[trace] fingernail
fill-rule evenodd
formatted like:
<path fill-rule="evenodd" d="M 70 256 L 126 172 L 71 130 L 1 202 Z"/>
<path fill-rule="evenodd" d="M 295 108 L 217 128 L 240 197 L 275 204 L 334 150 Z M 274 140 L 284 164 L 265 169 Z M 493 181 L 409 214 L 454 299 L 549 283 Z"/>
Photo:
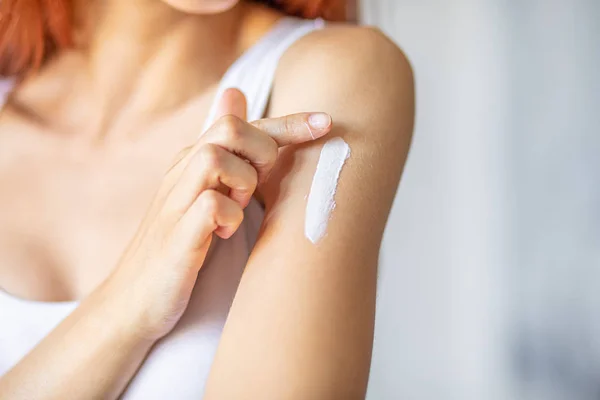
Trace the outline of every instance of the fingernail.
<path fill-rule="evenodd" d="M 319 130 L 323 130 L 329 127 L 331 123 L 331 118 L 328 114 L 324 113 L 314 113 L 309 116 L 308 121 L 309 124 L 311 128 Z"/>

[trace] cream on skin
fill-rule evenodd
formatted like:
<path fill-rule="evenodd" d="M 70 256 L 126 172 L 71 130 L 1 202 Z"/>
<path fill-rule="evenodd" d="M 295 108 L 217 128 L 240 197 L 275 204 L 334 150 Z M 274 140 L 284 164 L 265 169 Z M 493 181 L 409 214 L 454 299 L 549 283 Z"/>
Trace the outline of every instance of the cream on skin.
<path fill-rule="evenodd" d="M 339 177 L 343 166 L 350 155 L 350 149 L 348 145 L 342 138 L 336 137 L 326 142 L 322 148 L 317 166 L 308 197 L 305 220 L 305 236 L 315 245 L 326 233 L 331 214 L 336 205 L 335 200 Z"/>

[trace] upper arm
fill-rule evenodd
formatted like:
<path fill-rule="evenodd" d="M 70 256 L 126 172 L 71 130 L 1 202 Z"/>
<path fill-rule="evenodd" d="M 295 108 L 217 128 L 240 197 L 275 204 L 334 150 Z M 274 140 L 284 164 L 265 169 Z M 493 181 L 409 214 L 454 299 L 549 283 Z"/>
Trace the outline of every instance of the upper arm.
<path fill-rule="evenodd" d="M 414 113 L 414 94 L 412 70 L 406 58 L 396 45 L 374 28 L 339 26 L 316 33 L 320 36 L 298 42 L 283 59 L 273 95 L 270 116 L 279 116 L 305 111 L 325 111 L 333 117 L 333 131 L 318 141 L 282 149 L 277 166 L 269 182 L 260 188 L 268 212 L 291 200 L 293 195 L 303 201 L 287 207 L 295 209 L 299 222 L 303 221 L 304 197 L 308 193 L 322 145 L 333 137 L 342 137 L 351 148 L 351 155 L 343 169 L 338 192 L 338 208 L 347 204 L 354 212 L 362 211 L 362 215 L 343 216 L 341 211 L 336 212 L 332 224 L 339 218 L 349 219 L 344 223 L 345 231 L 353 224 L 363 229 L 368 226 L 374 243 L 379 243 L 391 204 L 395 194 L 412 136 Z M 285 188 L 294 189 L 289 193 Z M 352 198 L 345 201 L 347 195 Z"/>
<path fill-rule="evenodd" d="M 325 111 L 332 116 L 334 127 L 330 134 L 314 142 L 282 149 L 275 169 L 260 190 L 265 202 L 266 215 L 257 244 L 250 258 L 229 315 L 207 387 L 206 398 L 259 398 L 290 399 L 361 398 L 366 390 L 372 342 L 378 253 L 382 235 L 407 154 L 412 133 L 414 106 L 413 80 L 410 66 L 400 50 L 379 32 L 369 28 L 335 27 L 307 36 L 292 47 L 281 62 L 274 88 L 270 114 L 277 116 L 306 111 Z M 335 136 L 342 137 L 352 151 L 341 172 L 333 211 L 324 237 L 314 245 L 304 235 L 305 207 L 322 145 Z"/>

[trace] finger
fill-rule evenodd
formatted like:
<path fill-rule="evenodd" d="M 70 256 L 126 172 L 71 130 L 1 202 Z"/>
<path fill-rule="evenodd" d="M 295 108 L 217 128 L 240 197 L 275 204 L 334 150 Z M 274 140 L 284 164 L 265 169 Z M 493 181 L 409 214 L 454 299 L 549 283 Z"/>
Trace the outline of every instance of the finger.
<path fill-rule="evenodd" d="M 246 114 L 247 112 L 247 103 L 245 95 L 237 88 L 229 88 L 224 91 L 219 101 L 215 117 L 215 120 L 226 115 L 233 115 L 245 121 L 247 118 Z"/>
<path fill-rule="evenodd" d="M 173 231 L 172 238 L 172 245 L 176 247 L 174 250 L 184 252 L 202 247 L 205 242 L 215 230 L 219 230 L 219 236 L 223 238 L 228 238 L 233 235 L 240 225 L 243 219 L 243 211 L 240 205 L 225 195 L 215 190 L 204 190 L 197 198 L 189 209 L 178 222 Z"/>
<path fill-rule="evenodd" d="M 228 115 L 219 119 L 204 135 L 203 140 L 207 143 L 215 144 L 240 157 L 249 161 L 256 170 L 258 174 L 258 181 L 262 182 L 274 165 L 277 157 L 278 149 L 277 143 L 266 134 L 257 128 L 242 120 L 232 115 Z"/>
<path fill-rule="evenodd" d="M 208 143 L 204 145 L 193 155 L 178 181 L 168 195 L 163 208 L 164 212 L 177 218 L 184 214 L 202 191 L 209 189 L 217 190 L 224 184 L 229 190 L 229 196 L 243 208 L 247 206 L 256 188 L 258 179 L 257 171 L 250 165 L 242 159 L 217 145 Z"/>
<path fill-rule="evenodd" d="M 323 113 L 299 113 L 276 118 L 271 118 L 263 119 L 251 122 L 252 125 L 263 131 L 276 141 L 279 146 L 302 143 L 320 138 L 330 132 L 332 127 L 332 120 L 329 114 Z"/>
<path fill-rule="evenodd" d="M 255 168 L 243 159 L 235 155 L 220 147 L 215 145 L 216 159 L 215 167 L 206 166 L 212 174 L 207 175 L 213 180 L 206 181 L 205 185 L 214 188 L 224 185 L 228 190 L 224 191 L 230 198 L 238 203 L 243 209 L 248 205 L 257 186 L 258 182 L 258 174 Z"/>
<path fill-rule="evenodd" d="M 247 104 L 245 96 L 239 89 L 233 88 L 229 88 L 224 91 L 218 101 L 215 116 L 215 121 L 226 115 L 233 115 L 243 120 L 246 120 L 246 114 Z M 193 145 L 185 148 L 177 154 L 174 161 L 168 171 L 166 175 L 178 177 L 191 158 L 195 150 L 203 143 L 202 138 Z"/>

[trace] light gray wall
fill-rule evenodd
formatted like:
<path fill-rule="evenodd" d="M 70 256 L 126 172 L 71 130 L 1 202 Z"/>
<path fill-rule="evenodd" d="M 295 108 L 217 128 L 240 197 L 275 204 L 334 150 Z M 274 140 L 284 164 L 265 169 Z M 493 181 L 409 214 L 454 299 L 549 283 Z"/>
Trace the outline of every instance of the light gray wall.
<path fill-rule="evenodd" d="M 413 63 L 417 86 L 417 118 L 414 143 L 386 233 L 381 258 L 375 346 L 369 392 L 369 400 L 406 399 L 591 399 L 600 396 L 600 340 L 600 273 L 600 78 L 600 2 L 592 0 L 525 0 L 521 1 L 467 0 L 363 0 L 362 20 L 379 26 L 403 48 Z"/>

